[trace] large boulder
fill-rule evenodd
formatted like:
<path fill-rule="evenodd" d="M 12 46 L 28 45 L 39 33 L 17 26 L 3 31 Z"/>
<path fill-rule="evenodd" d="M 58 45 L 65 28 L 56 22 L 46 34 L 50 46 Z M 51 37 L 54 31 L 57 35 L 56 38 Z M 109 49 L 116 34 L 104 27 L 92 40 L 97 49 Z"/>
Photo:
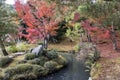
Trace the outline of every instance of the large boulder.
<path fill-rule="evenodd" d="M 30 50 L 30 52 L 36 55 L 37 56 L 42 55 L 43 51 L 43 45 L 40 45 L 36 47 L 35 48 Z"/>

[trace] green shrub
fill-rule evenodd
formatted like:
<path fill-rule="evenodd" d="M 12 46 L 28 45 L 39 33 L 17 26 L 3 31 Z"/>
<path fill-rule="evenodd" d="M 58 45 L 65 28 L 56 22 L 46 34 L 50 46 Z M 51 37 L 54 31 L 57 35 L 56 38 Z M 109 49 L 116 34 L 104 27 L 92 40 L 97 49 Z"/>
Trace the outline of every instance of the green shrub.
<path fill-rule="evenodd" d="M 28 60 L 27 63 L 32 64 L 37 64 L 37 60 L 36 62 L 33 58 L 33 60 Z"/>
<path fill-rule="evenodd" d="M 54 61 L 47 61 L 44 65 L 45 68 L 49 70 L 49 73 L 53 72 L 57 70 L 58 63 Z"/>
<path fill-rule="evenodd" d="M 29 50 L 30 46 L 30 45 L 24 42 L 19 42 L 21 43 L 16 44 L 16 48 L 17 48 L 19 52 Z"/>
<path fill-rule="evenodd" d="M 28 60 L 27 62 L 31 64 L 36 64 L 41 66 L 45 65 L 43 64 L 48 61 L 48 58 L 43 56 L 41 56 L 41 57 L 33 59 L 34 60 Z"/>
<path fill-rule="evenodd" d="M 36 55 L 31 53 L 27 53 L 25 56 L 25 60 L 31 60 L 35 58 L 36 56 Z"/>
<path fill-rule="evenodd" d="M 14 75 L 19 74 L 26 73 L 26 74 L 31 72 L 31 71 L 33 68 L 33 66 L 29 64 L 19 64 L 14 67 L 6 69 L 5 72 L 6 76 L 9 75 L 8 77 L 10 77 Z"/>
<path fill-rule="evenodd" d="M 40 58 L 39 56 L 40 62 L 37 64 L 43 66 L 45 62 L 47 62 L 49 59 L 47 57 L 41 56 Z"/>
<path fill-rule="evenodd" d="M 41 66 L 35 65 L 33 68 L 33 72 L 36 76 L 40 77 L 38 76 L 44 76 L 48 74 L 48 69 L 45 68 Z"/>
<path fill-rule="evenodd" d="M 5 76 L 7 79 L 8 80 L 13 78 L 13 80 L 15 79 L 15 80 L 19 79 L 18 80 L 20 79 L 25 80 L 29 80 L 28 77 L 29 79 L 31 74 L 33 79 L 34 77 L 35 79 L 35 77 L 47 75 L 48 71 L 47 69 L 43 67 L 38 65 L 26 64 L 20 64 L 16 66 L 5 70 Z M 23 73 L 24 75 L 25 76 L 22 75 Z M 17 75 L 17 76 L 16 77 L 16 75 Z M 21 76 L 18 76 L 19 75 Z M 30 78 L 30 80 L 31 80 L 31 79 Z"/>
<path fill-rule="evenodd" d="M 32 73 L 28 73 L 30 74 L 26 74 L 14 75 L 12 78 L 12 80 L 33 80 L 37 79 L 37 76 Z"/>
<path fill-rule="evenodd" d="M 63 65 L 64 66 L 68 64 L 67 60 L 62 56 L 60 54 L 59 57 L 52 60 L 58 63 L 59 65 Z"/>
<path fill-rule="evenodd" d="M 18 64 L 22 64 L 27 63 L 27 60 L 22 60 L 18 62 L 16 63 Z"/>
<path fill-rule="evenodd" d="M 80 44 L 79 46 L 78 44 L 74 46 L 74 48 L 75 52 L 79 52 L 81 47 L 80 48 Z"/>
<path fill-rule="evenodd" d="M 3 67 L 7 65 L 13 61 L 13 59 L 8 57 L 1 57 L 0 60 L 0 67 Z"/>
<path fill-rule="evenodd" d="M 22 43 L 19 43 L 15 45 L 9 46 L 7 47 L 7 51 L 12 53 L 25 51 L 28 50 L 30 50 L 28 49 L 32 46 L 31 45 L 24 42 L 20 42 Z"/>
<path fill-rule="evenodd" d="M 17 47 L 15 46 L 17 45 L 11 45 L 13 46 L 8 46 L 7 49 L 8 52 L 14 53 L 18 51 Z"/>
<path fill-rule="evenodd" d="M 56 50 L 51 50 L 47 52 L 46 55 L 49 59 L 53 59 L 58 57 L 58 54 Z"/>

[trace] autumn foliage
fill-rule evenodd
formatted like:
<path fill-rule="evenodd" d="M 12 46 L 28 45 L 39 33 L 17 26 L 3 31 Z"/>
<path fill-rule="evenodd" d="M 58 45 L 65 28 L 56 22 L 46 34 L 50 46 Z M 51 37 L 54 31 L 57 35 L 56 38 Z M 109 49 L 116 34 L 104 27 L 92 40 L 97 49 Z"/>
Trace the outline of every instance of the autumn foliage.
<path fill-rule="evenodd" d="M 87 31 L 89 35 L 90 34 L 92 37 L 96 37 L 98 39 L 106 39 L 110 38 L 110 31 L 108 29 L 96 27 L 97 26 L 91 26 L 89 20 L 86 20 L 82 22 L 82 25 L 83 29 Z"/>
<path fill-rule="evenodd" d="M 26 4 L 22 3 L 22 0 L 16 0 L 15 7 L 17 13 L 20 19 L 22 19 L 24 22 L 28 27 L 29 28 L 25 28 L 28 34 L 22 34 L 20 30 L 20 34 L 19 32 L 20 36 L 24 36 L 25 37 L 31 42 L 35 42 L 39 39 L 43 39 L 47 37 L 49 35 L 55 35 L 57 34 L 56 31 L 58 29 L 57 25 L 59 21 L 57 19 L 56 21 L 55 15 L 56 17 L 55 5 L 56 7 L 55 3 L 49 4 L 46 2 L 42 0 L 41 1 L 39 0 L 29 0 Z"/>

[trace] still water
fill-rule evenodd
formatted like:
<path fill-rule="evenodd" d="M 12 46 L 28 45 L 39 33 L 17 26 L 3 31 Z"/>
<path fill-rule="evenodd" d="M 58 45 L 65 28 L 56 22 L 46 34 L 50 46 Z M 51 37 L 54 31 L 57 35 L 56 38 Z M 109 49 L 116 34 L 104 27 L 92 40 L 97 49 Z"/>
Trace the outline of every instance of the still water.
<path fill-rule="evenodd" d="M 80 61 L 76 60 L 74 56 L 70 54 L 67 54 L 67 58 L 69 61 L 69 62 L 68 66 L 57 72 L 53 74 L 51 74 L 46 77 L 42 77 L 39 79 L 37 80 L 88 80 L 89 76 L 89 72 L 87 72 L 85 71 L 85 67 Z"/>

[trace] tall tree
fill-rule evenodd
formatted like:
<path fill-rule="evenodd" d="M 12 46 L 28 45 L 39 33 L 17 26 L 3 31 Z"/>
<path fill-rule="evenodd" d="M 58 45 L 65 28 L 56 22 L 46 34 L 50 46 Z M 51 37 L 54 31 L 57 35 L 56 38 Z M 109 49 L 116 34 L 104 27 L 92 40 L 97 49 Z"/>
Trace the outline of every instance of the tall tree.
<path fill-rule="evenodd" d="M 55 7 L 56 5 L 57 4 L 53 3 L 50 4 L 45 1 L 39 0 L 35 0 L 33 1 L 29 0 L 26 4 L 22 3 L 22 0 L 17 0 L 15 4 L 15 8 L 18 14 L 19 18 L 23 20 L 24 24 L 25 22 L 28 27 L 27 29 L 26 27 L 26 30 L 28 34 L 24 35 L 26 34 L 18 33 L 22 36 L 26 37 L 29 41 L 30 42 L 34 43 L 35 42 L 40 39 L 44 41 L 44 45 L 43 43 L 45 49 L 47 49 L 48 42 L 49 38 L 51 35 L 55 35 L 57 34 L 56 31 L 58 28 L 57 23 L 58 25 L 59 20 L 60 19 L 56 18 L 56 11 Z"/>
<path fill-rule="evenodd" d="M 6 34 L 13 33 L 14 28 L 15 29 L 13 25 L 12 19 L 13 19 L 11 15 L 12 13 L 10 10 L 11 7 L 9 5 L 5 4 L 5 1 L 4 0 L 0 0 L 0 47 L 2 51 L 4 56 L 8 55 L 8 54 L 5 48 L 4 42 L 4 38 L 3 38 Z"/>
<path fill-rule="evenodd" d="M 79 8 L 81 15 L 88 18 L 98 26 L 104 28 L 108 29 L 110 31 L 111 39 L 113 43 L 113 49 L 117 50 L 115 49 L 117 49 L 117 42 L 115 38 L 115 30 L 113 29 L 118 28 L 120 27 L 120 22 L 119 24 L 120 18 L 120 6 L 119 4 L 120 2 L 116 0 L 96 0 L 95 2 L 84 4 L 81 6 Z"/>

